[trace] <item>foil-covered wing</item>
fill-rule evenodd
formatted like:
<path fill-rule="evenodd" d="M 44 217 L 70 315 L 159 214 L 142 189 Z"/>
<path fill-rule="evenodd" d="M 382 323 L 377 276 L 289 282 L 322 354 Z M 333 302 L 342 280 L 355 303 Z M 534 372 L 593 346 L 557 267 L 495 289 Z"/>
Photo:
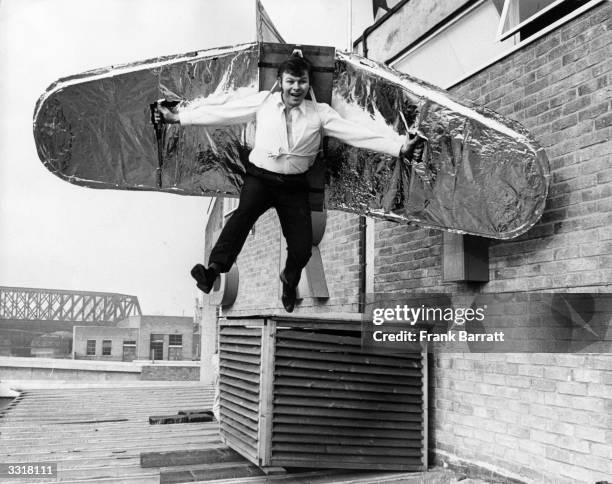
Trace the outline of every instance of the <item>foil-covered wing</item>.
<path fill-rule="evenodd" d="M 245 171 L 244 162 L 252 146 L 254 123 L 206 128 L 199 127 L 170 125 L 164 127 L 161 147 L 163 166 L 159 166 L 158 142 L 151 121 L 150 104 L 161 98 L 194 104 L 206 98 L 207 102 L 222 102 L 229 96 L 242 96 L 258 90 L 258 44 L 252 43 L 234 47 L 214 49 L 92 71 L 55 82 L 39 100 L 34 114 L 34 135 L 39 157 L 48 169 L 68 182 L 93 188 L 152 190 L 192 195 L 238 195 Z M 161 172 L 161 185 L 158 181 L 158 168 Z"/>
<path fill-rule="evenodd" d="M 458 101 L 447 92 L 382 65 L 352 54 L 337 53 L 337 58 L 332 105 L 342 116 L 381 132 L 392 130 L 404 135 L 409 127 L 423 133 L 428 140 L 418 157 L 409 160 L 371 153 L 336 142 L 329 143 L 327 157 L 331 175 L 328 191 L 330 207 L 358 212 L 393 220 L 414 222 L 419 225 L 500 239 L 512 238 L 528 230 L 540 217 L 544 208 L 549 184 L 549 165 L 544 151 L 521 125 L 484 108 Z"/>
<path fill-rule="evenodd" d="M 515 237 L 526 231 L 541 217 L 549 184 L 547 156 L 523 127 L 488 110 L 457 100 L 444 91 L 359 56 L 337 52 L 331 105 L 344 117 L 383 133 L 406 133 L 408 129 L 418 129 L 428 140 L 409 160 L 353 148 L 330 138 L 326 148 L 328 207 L 396 221 L 500 239 Z M 257 43 L 168 57 L 90 72 L 55 82 L 38 101 L 34 118 L 34 134 L 39 156 L 49 170 L 71 183 L 94 188 L 166 191 L 184 195 L 235 196 L 239 193 L 254 135 L 254 124 L 210 128 L 167 125 L 158 141 L 150 121 L 149 104 L 160 98 L 188 103 L 217 102 L 254 92 L 258 87 L 259 47 Z"/>

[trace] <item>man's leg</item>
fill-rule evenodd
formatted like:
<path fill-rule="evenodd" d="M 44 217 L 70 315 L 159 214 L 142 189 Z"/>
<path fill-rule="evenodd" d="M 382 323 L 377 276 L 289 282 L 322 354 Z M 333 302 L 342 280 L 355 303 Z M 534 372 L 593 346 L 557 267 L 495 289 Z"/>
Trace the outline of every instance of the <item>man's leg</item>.
<path fill-rule="evenodd" d="M 196 279 L 198 287 L 205 292 L 210 292 L 213 283 L 219 273 L 228 272 L 234 263 L 244 244 L 251 229 L 259 217 L 272 206 L 273 200 L 271 196 L 271 191 L 265 181 L 251 175 L 247 175 L 241 191 L 239 204 L 223 228 L 211 252 L 209 259 L 209 269 L 198 263 L 192 270 L 192 276 Z"/>
<path fill-rule="evenodd" d="M 299 189 L 285 188 L 277 193 L 275 208 L 278 214 L 283 234 L 287 242 L 287 257 L 285 267 L 281 276 L 283 283 L 283 303 L 288 311 L 292 312 L 295 301 L 295 289 L 299 282 L 302 270 L 310 259 L 312 247 L 312 229 L 311 214 L 307 188 Z"/>

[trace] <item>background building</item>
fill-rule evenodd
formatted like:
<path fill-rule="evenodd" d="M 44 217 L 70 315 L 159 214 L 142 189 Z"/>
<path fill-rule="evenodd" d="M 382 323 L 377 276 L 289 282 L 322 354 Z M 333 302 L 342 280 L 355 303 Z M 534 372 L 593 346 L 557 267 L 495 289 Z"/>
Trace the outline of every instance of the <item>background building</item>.
<path fill-rule="evenodd" d="M 130 361 L 140 359 L 169 360 L 190 360 L 194 357 L 193 350 L 193 339 L 194 331 L 193 318 L 189 317 L 155 316 L 132 316 L 122 321 L 118 322 L 116 327 L 75 326 L 73 330 L 73 358 L 78 359 L 90 359 L 124 361 Z"/>

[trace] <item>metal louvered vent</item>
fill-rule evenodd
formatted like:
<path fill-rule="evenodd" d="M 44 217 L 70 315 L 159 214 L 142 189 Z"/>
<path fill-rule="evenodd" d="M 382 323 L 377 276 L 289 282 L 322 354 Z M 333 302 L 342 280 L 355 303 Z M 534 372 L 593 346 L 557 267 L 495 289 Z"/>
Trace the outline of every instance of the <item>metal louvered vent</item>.
<path fill-rule="evenodd" d="M 361 347 L 359 316 L 322 315 L 309 317 L 277 316 L 258 319 L 259 327 L 240 327 L 238 318 L 221 322 L 221 380 L 222 434 L 228 445 L 261 467 L 337 468 L 418 471 L 426 469 L 427 434 L 426 354 L 386 355 L 364 353 Z M 241 366 L 240 379 L 235 374 L 236 364 Z M 247 324 L 253 324 L 256 320 L 250 318 Z M 253 347 L 260 343 L 257 353 Z"/>
<path fill-rule="evenodd" d="M 259 408 L 261 342 L 262 327 L 221 327 L 219 340 L 220 348 L 220 398 L 221 430 L 225 437 L 228 444 L 246 457 L 253 461 L 257 460 Z"/>

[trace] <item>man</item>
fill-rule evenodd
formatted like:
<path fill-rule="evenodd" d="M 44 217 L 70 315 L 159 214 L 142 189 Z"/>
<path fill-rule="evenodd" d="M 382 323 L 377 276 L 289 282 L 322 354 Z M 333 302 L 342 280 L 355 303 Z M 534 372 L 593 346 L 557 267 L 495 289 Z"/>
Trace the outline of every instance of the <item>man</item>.
<path fill-rule="evenodd" d="M 413 150 L 419 137 L 388 137 L 374 133 L 358 124 L 342 119 L 329 105 L 305 99 L 310 89 L 311 65 L 300 56 L 292 55 L 278 67 L 279 92 L 264 91 L 244 98 L 231 100 L 222 104 L 203 104 L 193 108 L 182 108 L 178 114 L 160 106 L 158 118 L 167 123 L 180 123 L 184 125 L 227 125 L 256 120 L 255 143 L 250 156 L 238 206 L 223 229 L 210 255 L 208 268 L 198 263 L 191 271 L 199 289 L 208 294 L 220 273 L 229 271 L 241 250 L 251 229 L 259 217 L 271 207 L 276 209 L 287 245 L 287 257 L 285 267 L 280 276 L 283 288 L 282 302 L 286 312 L 292 312 L 295 306 L 296 290 L 301 274 L 311 255 L 312 239 L 311 217 L 306 172 L 314 162 L 319 149 L 322 135 L 335 137 L 348 144 L 395 156 L 401 156 Z"/>

